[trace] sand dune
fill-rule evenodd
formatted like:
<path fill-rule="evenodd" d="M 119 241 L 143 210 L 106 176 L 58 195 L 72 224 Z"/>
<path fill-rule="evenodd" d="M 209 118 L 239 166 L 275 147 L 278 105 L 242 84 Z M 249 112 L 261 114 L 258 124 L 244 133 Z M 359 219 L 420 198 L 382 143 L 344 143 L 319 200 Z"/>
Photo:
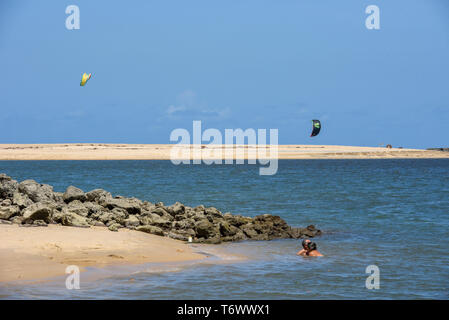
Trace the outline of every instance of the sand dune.
<path fill-rule="evenodd" d="M 409 149 L 374 147 L 341 146 L 321 145 L 278 145 L 277 155 L 272 151 L 270 156 L 270 148 L 265 146 L 243 145 L 233 147 L 229 153 L 225 152 L 225 147 L 221 145 L 183 145 L 177 154 L 182 154 L 183 156 L 171 156 L 172 149 L 175 145 L 178 149 L 181 145 L 155 144 L 112 144 L 86 143 L 84 144 L 0 144 L 0 160 L 159 160 L 182 159 L 187 155 L 192 159 L 213 159 L 238 158 L 242 159 L 255 158 L 261 154 L 266 154 L 266 158 L 291 159 L 358 159 L 423 158 L 449 158 L 449 152 L 435 151 L 416 149 Z"/>

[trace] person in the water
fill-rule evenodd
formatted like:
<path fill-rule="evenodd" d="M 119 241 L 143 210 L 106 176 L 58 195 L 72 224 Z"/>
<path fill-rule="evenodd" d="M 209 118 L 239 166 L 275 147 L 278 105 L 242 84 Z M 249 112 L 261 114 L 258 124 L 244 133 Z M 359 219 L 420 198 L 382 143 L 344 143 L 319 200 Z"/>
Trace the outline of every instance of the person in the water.
<path fill-rule="evenodd" d="M 308 239 L 304 239 L 302 243 L 303 249 L 298 252 L 297 251 L 297 255 L 305 256 L 324 256 L 317 250 L 317 246 L 316 243 L 313 242 Z"/>

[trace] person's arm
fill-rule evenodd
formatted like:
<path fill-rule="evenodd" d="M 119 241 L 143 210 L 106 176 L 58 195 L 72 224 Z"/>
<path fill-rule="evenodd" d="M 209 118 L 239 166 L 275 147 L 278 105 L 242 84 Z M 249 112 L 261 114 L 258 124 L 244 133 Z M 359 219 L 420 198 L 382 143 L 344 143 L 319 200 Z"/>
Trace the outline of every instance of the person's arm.
<path fill-rule="evenodd" d="M 304 249 L 300 249 L 302 250 L 298 251 L 296 255 L 302 255 L 307 251 Z"/>

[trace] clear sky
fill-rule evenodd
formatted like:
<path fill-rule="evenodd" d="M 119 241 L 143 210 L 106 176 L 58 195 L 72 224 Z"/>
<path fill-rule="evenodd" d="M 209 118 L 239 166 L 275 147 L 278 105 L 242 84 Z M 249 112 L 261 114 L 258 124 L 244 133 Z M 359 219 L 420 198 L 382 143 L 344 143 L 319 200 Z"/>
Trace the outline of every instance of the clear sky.
<path fill-rule="evenodd" d="M 449 0 L 327 0 L 275 0 L 107 1 L 43 1 L 1 0 L 0 6 L 0 143 L 114 142 L 125 143 L 169 143 L 170 132 L 177 127 L 192 130 L 192 120 L 202 120 L 203 128 L 275 128 L 279 129 L 279 144 L 329 144 L 375 146 L 389 143 L 394 146 L 413 147 L 449 146 Z M 373 4 L 380 7 L 380 30 L 367 30 L 365 7 Z M 67 30 L 65 8 L 72 4 L 80 7 L 80 30 Z M 322 120 L 323 130 L 317 138 L 310 138 L 311 119 Z M 79 83 L 83 72 L 92 73 L 92 78 L 84 88 Z"/>

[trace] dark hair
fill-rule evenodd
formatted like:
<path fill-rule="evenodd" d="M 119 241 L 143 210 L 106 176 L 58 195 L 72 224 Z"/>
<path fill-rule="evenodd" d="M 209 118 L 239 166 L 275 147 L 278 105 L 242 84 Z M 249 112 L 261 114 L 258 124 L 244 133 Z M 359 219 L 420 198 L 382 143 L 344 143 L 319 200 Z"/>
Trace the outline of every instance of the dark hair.
<path fill-rule="evenodd" d="M 310 244 L 310 241 L 309 243 L 305 242 L 308 240 L 311 241 L 308 239 L 304 239 L 302 242 L 302 246 L 304 249 L 308 248 L 308 244 Z"/>
<path fill-rule="evenodd" d="M 317 250 L 317 246 L 315 242 L 311 242 L 309 243 L 308 244 L 308 248 L 310 251 Z"/>

